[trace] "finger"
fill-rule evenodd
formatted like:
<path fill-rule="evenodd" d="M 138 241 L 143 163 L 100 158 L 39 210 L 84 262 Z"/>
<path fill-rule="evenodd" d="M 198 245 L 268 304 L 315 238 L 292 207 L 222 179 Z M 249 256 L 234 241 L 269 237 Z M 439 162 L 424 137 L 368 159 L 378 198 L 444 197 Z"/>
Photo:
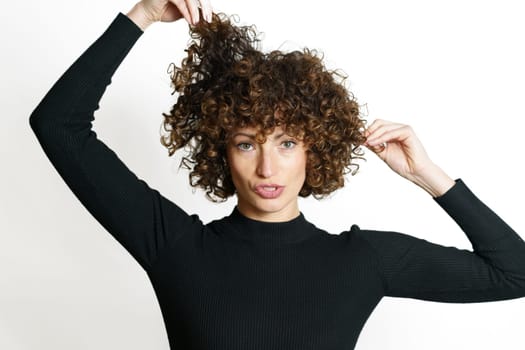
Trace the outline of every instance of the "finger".
<path fill-rule="evenodd" d="M 384 142 L 374 146 L 371 146 L 367 145 L 365 146 L 373 152 L 377 154 L 381 153 L 386 150 L 388 144 L 385 142 Z"/>
<path fill-rule="evenodd" d="M 170 0 L 171 3 L 176 6 L 176 7 L 185 19 L 189 24 L 192 24 L 192 19 L 189 11 L 186 4 L 185 0 Z"/>
<path fill-rule="evenodd" d="M 376 141 L 383 137 L 387 132 L 401 128 L 402 128 L 406 125 L 396 123 L 392 123 L 390 124 L 382 125 L 378 127 L 369 134 L 367 138 L 366 143 L 371 144 L 377 143 Z"/>
<path fill-rule="evenodd" d="M 192 20 L 192 24 L 195 25 L 199 22 L 199 10 L 198 6 L 199 2 L 198 0 L 186 0 L 186 3 L 187 7 L 189 10 Z"/>
<path fill-rule="evenodd" d="M 200 0 L 200 2 L 203 14 L 205 20 L 209 22 L 212 20 L 212 16 L 213 10 L 211 4 L 212 3 L 208 0 Z"/>
<path fill-rule="evenodd" d="M 390 121 L 385 120 L 381 119 L 375 119 L 372 123 L 365 131 L 365 136 L 367 137 L 376 130 L 383 125 L 392 124 L 392 122 Z"/>
<path fill-rule="evenodd" d="M 386 130 L 380 135 L 372 140 L 366 142 L 371 146 L 374 146 L 386 142 L 386 143 L 394 141 L 403 141 L 407 139 L 410 135 L 412 130 L 409 125 L 403 125 L 405 126 L 398 127 L 390 130 Z"/>

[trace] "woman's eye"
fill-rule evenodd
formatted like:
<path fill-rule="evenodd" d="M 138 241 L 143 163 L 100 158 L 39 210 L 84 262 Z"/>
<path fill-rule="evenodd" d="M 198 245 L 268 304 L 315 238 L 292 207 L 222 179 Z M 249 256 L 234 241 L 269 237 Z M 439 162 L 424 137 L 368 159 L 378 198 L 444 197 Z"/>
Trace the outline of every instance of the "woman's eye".
<path fill-rule="evenodd" d="M 293 148 L 296 144 L 294 141 L 288 140 L 289 141 L 284 141 L 282 144 L 283 147 L 287 149 L 289 149 Z"/>
<path fill-rule="evenodd" d="M 236 146 L 241 150 L 243 151 L 247 151 L 251 150 L 252 145 L 249 143 L 240 143 Z"/>

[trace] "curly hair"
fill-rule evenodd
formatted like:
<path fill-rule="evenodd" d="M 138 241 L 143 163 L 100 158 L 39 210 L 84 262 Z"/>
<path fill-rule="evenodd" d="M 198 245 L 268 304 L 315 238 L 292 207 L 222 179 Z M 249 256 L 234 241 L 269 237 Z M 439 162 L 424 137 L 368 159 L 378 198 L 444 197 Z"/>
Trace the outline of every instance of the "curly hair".
<path fill-rule="evenodd" d="M 232 23 L 237 19 L 221 13 L 214 14 L 211 22 L 200 21 L 196 26 L 189 27 L 191 39 L 180 67 L 170 64 L 173 94 L 178 93 L 177 100 L 169 113 L 164 113 L 163 127 L 168 134 L 161 136 L 161 144 L 168 148 L 170 157 L 177 150 L 184 147 L 189 155 L 183 157 L 180 166 L 190 170 L 189 178 L 191 186 L 203 188 L 208 199 L 216 202 L 225 200 L 235 192 L 226 157 L 226 147 L 229 138 L 237 128 L 254 127 L 257 131 L 257 142 L 264 142 L 266 137 L 278 126 L 282 127 L 284 132 L 303 141 L 307 151 L 306 178 L 299 195 L 305 197 L 312 195 L 319 200 L 344 185 L 344 175 L 350 172 L 354 176 L 360 166 L 352 162 L 356 158 L 364 159 L 361 146 L 366 140 L 363 132 L 366 121 L 360 117 L 359 105 L 353 95 L 344 86 L 345 76 L 337 71 L 330 71 L 325 68 L 316 50 L 306 49 L 286 53 L 276 50 L 264 54 L 257 48 L 260 38 L 255 26 L 237 26 Z"/>

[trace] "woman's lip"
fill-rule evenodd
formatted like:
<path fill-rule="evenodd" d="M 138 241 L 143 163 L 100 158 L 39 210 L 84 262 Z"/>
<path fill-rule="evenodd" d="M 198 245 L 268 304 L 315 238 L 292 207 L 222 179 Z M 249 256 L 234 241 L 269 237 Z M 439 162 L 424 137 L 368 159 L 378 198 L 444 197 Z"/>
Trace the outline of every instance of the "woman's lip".
<path fill-rule="evenodd" d="M 263 184 L 255 186 L 255 192 L 260 196 L 263 198 L 268 199 L 276 198 L 283 192 L 284 188 L 284 186 L 282 186 L 274 184 Z"/>

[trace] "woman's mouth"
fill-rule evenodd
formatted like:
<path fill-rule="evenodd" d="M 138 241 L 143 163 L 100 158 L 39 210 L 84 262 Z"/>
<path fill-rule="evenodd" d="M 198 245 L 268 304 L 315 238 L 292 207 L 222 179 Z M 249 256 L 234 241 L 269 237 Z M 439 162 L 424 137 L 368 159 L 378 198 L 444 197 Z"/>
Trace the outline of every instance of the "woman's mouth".
<path fill-rule="evenodd" d="M 284 188 L 284 186 L 277 185 L 273 184 L 263 184 L 255 186 L 255 192 L 261 197 L 267 199 L 271 199 L 276 198 L 283 192 Z"/>

